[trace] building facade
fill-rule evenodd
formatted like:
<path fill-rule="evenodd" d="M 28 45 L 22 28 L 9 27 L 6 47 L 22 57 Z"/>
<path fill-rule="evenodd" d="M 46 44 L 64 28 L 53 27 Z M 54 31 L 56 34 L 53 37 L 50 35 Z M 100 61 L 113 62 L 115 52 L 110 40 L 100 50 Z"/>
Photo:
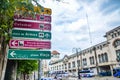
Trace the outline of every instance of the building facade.
<path fill-rule="evenodd" d="M 107 32 L 106 33 L 104 37 L 108 40 L 105 41 L 100 43 L 83 50 L 80 51 L 80 52 L 73 54 L 69 56 L 66 55 L 61 59 L 54 60 L 50 61 L 49 65 L 50 67 L 50 71 L 55 72 L 59 71 L 63 71 L 77 75 L 78 69 L 79 68 L 80 70 L 85 69 L 90 69 L 94 71 L 96 75 L 100 72 L 104 72 L 111 71 L 112 74 L 113 68 L 120 67 L 119 63 L 120 59 L 120 26 L 117 27 Z"/>

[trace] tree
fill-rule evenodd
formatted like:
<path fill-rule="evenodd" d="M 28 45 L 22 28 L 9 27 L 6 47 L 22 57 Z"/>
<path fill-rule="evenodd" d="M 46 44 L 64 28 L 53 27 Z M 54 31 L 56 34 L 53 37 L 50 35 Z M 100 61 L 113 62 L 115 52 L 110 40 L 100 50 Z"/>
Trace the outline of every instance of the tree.
<path fill-rule="evenodd" d="M 15 12 L 17 11 L 21 13 L 21 15 L 25 15 L 29 13 L 29 14 L 34 16 L 35 13 L 39 13 L 42 11 L 38 10 L 34 10 L 34 7 L 33 2 L 38 6 L 42 8 L 43 8 L 38 2 L 38 0 L 1 0 L 0 3 L 0 43 L 1 47 L 0 52 L 0 80 L 3 80 L 4 78 L 4 74 L 6 66 L 8 66 L 6 67 L 10 69 L 6 69 L 10 71 L 6 71 L 6 75 L 7 74 L 11 73 L 10 75 L 11 75 L 15 76 L 12 73 L 13 72 L 15 72 L 15 68 L 13 67 L 16 67 L 16 60 L 7 60 L 6 56 L 7 54 L 8 46 L 7 46 L 9 41 L 11 37 L 11 35 L 10 37 L 11 31 L 13 24 L 14 19 L 13 18 Z M 15 80 L 11 78 L 13 77 L 10 77 L 9 80 Z M 54 0 L 59 2 L 62 0 Z M 13 65 L 10 64 L 12 63 Z M 9 70 L 12 69 L 14 70 Z M 8 72 L 10 73 L 7 73 Z"/>
<path fill-rule="evenodd" d="M 38 62 L 35 60 L 20 60 L 22 61 L 18 61 L 18 75 L 19 73 L 23 74 L 24 78 L 24 80 L 25 80 L 25 76 L 28 75 L 34 71 L 38 69 Z"/>
<path fill-rule="evenodd" d="M 6 56 L 7 52 L 7 49 L 8 51 L 7 46 L 9 41 L 11 37 L 10 38 L 11 31 L 13 24 L 14 18 L 13 20 L 14 12 L 15 14 L 16 10 L 18 11 L 23 15 L 24 15 L 28 14 L 29 11 L 29 14 L 34 15 L 36 13 L 41 11 L 36 11 L 34 10 L 34 6 L 32 2 L 34 2 L 38 5 L 36 6 L 43 7 L 37 3 L 37 0 L 1 0 L 0 3 L 0 42 L 1 46 L 0 53 L 0 76 L 1 80 L 3 80 L 4 76 L 5 68 L 7 63 L 7 68 L 10 64 L 8 63 L 12 63 L 14 64 L 10 66 L 11 68 L 9 69 L 13 69 L 14 71 L 14 69 L 16 62 L 15 60 L 8 60 L 8 62 Z M 10 79 L 8 80 L 14 80 L 12 79 L 8 78 Z M 10 70 L 8 71 L 12 71 L 13 70 Z M 7 70 L 6 73 L 7 75 Z M 22 10 L 24 11 L 21 11 Z"/>

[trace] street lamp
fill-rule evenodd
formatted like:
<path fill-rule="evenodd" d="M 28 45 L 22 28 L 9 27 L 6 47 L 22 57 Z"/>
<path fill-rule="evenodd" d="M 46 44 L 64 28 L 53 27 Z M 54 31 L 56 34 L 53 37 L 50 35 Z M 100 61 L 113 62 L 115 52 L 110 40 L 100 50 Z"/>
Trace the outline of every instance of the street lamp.
<path fill-rule="evenodd" d="M 81 79 L 79 73 L 79 68 L 80 62 L 78 65 L 78 61 L 79 53 L 81 50 L 81 48 L 73 48 L 72 51 L 76 51 L 75 52 L 77 55 L 77 62 L 78 74 L 78 79 Z"/>

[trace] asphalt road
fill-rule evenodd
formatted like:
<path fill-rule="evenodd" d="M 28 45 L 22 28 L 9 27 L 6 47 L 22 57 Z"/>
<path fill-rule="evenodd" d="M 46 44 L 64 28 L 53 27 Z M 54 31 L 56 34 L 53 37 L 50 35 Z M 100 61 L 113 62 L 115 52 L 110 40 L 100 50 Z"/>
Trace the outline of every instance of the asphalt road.
<path fill-rule="evenodd" d="M 94 77 L 90 78 L 81 78 L 80 80 L 120 80 L 120 78 L 110 77 Z M 66 79 L 63 80 L 79 80 L 77 78 L 70 77 Z"/>

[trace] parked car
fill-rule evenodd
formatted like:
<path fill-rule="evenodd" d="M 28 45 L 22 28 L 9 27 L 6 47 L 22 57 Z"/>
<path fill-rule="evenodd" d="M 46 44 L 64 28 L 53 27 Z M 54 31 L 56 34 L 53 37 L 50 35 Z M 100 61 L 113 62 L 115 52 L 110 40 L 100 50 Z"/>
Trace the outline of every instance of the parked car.
<path fill-rule="evenodd" d="M 53 80 L 53 78 L 41 78 L 41 80 Z"/>
<path fill-rule="evenodd" d="M 107 71 L 103 72 L 101 72 L 100 71 L 99 76 L 111 76 L 111 74 L 112 76 L 111 71 Z"/>
<path fill-rule="evenodd" d="M 62 80 L 62 74 L 57 74 L 56 77 L 57 80 Z"/>
<path fill-rule="evenodd" d="M 113 71 L 113 76 L 116 77 L 120 77 L 120 68 L 114 68 Z"/>
<path fill-rule="evenodd" d="M 94 71 L 90 70 L 81 70 L 80 72 L 79 70 L 79 75 L 82 77 L 91 77 L 95 76 L 95 75 Z"/>

